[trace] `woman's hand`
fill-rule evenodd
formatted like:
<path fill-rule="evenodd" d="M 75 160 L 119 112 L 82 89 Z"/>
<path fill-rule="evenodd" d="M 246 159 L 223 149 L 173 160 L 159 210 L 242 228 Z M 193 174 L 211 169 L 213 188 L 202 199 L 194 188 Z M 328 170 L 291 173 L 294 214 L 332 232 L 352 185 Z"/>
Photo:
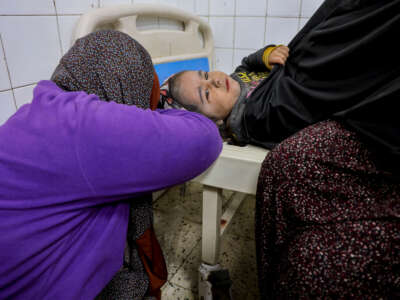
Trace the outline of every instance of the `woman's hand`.
<path fill-rule="evenodd" d="M 270 53 L 270 54 L 268 57 L 268 61 L 269 65 L 277 64 L 284 65 L 289 55 L 289 48 L 286 46 L 282 45 L 277 47 Z"/>

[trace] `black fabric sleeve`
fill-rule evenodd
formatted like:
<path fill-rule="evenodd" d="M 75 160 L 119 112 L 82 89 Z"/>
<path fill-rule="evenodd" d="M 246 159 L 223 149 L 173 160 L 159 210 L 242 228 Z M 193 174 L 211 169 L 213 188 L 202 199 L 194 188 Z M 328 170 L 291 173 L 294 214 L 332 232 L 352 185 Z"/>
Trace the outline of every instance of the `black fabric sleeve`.
<path fill-rule="evenodd" d="M 241 64 L 236 68 L 234 72 L 248 72 L 252 71 L 253 72 L 257 72 L 270 71 L 266 66 L 263 61 L 262 59 L 264 51 L 269 47 L 273 47 L 276 45 L 268 45 L 264 47 L 249 55 L 248 56 L 243 58 Z"/>
<path fill-rule="evenodd" d="M 243 118 L 245 127 L 252 143 L 268 147 L 268 143 L 279 143 L 284 139 L 309 125 L 328 119 L 338 119 L 352 130 L 356 131 L 374 152 L 378 153 L 377 158 L 383 166 L 378 168 L 400 174 L 400 123 L 398 119 L 398 113 L 400 105 L 400 44 L 392 42 L 394 36 L 398 36 L 400 25 L 400 0 L 375 1 L 349 1 L 329 0 L 324 2 L 305 27 L 289 44 L 290 54 L 284 66 L 278 65 L 274 67 L 269 76 L 256 87 L 249 96 Z M 391 45 L 387 47 L 380 47 L 376 45 Z M 388 169 L 387 165 L 391 166 L 394 171 Z"/>

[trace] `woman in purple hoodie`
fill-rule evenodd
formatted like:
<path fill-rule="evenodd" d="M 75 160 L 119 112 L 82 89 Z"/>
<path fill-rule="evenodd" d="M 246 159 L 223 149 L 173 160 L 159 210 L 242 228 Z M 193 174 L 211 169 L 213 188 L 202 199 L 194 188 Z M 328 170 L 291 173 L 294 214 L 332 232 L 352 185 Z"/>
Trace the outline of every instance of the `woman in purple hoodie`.
<path fill-rule="evenodd" d="M 217 128 L 210 120 L 198 114 L 180 110 L 153 111 L 148 109 L 150 100 L 159 98 L 157 79 L 148 53 L 135 41 L 123 33 L 112 31 L 100 31 L 78 40 L 61 61 L 50 81 L 40 81 L 35 89 L 32 102 L 21 107 L 0 129 L 0 299 L 93 299 L 110 283 L 104 295 L 118 299 L 112 292 L 123 282 L 131 298 L 143 297 L 145 293 L 157 296 L 156 289 L 164 279 L 156 276 L 161 273 L 145 263 L 140 265 L 142 277 L 132 277 L 130 271 L 139 258 L 149 261 L 153 259 L 134 240 L 140 241 L 144 235 L 156 245 L 151 226 L 151 203 L 150 192 L 187 181 L 206 170 L 220 153 L 222 145 Z M 127 242 L 128 220 L 135 220 L 137 227 L 129 229 Z M 124 248 L 130 248 L 124 260 Z M 118 271 L 117 280 L 111 280 Z"/>

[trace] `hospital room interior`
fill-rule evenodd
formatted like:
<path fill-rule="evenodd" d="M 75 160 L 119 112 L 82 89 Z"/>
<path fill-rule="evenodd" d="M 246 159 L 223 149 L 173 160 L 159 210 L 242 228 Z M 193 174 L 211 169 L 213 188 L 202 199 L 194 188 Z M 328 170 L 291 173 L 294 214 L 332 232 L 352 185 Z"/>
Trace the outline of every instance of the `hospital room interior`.
<path fill-rule="evenodd" d="M 150 53 L 160 84 L 175 72 L 191 68 L 190 63 L 194 64 L 194 70 L 219 71 L 230 74 L 242 63 L 242 59 L 267 45 L 288 45 L 323 3 L 322 0 L 84 0 L 0 0 L 0 127 L 21 108 L 31 103 L 34 90 L 40 80 L 49 80 L 61 59 L 78 39 L 98 30 L 106 29 L 121 31 L 136 39 Z M 254 300 L 261 299 L 258 274 L 257 249 L 255 224 L 257 183 L 261 166 L 269 150 L 257 145 L 239 146 L 224 142 L 219 156 L 208 169 L 190 180 L 152 192 L 153 227 L 165 261 L 168 275 L 161 287 L 161 299 L 174 300 L 212 300 L 221 299 Z M 186 33 L 192 29 L 194 33 L 189 42 L 181 41 L 177 35 L 169 35 L 173 32 Z M 151 32 L 161 32 L 151 39 Z M 95 299 L 107 299 L 100 295 Z M 192 39 L 199 39 L 198 45 Z M 181 44 L 180 48 L 173 45 Z M 183 60 L 186 64 L 180 65 Z"/>

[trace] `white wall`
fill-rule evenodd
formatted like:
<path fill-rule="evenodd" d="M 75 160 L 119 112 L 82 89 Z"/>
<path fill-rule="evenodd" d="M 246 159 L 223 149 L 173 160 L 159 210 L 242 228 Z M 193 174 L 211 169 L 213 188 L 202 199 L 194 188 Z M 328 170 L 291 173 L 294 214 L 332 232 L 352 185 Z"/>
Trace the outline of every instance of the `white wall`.
<path fill-rule="evenodd" d="M 23 104 L 31 101 L 33 88 L 38 81 L 44 79 L 49 79 L 59 60 L 69 47 L 70 39 L 73 26 L 81 14 L 91 9 L 114 4 L 143 3 L 158 3 L 169 4 L 187 10 L 204 18 L 211 25 L 214 35 L 216 50 L 215 68 L 230 73 L 236 65 L 240 63 L 241 58 L 266 44 L 272 43 L 287 44 L 324 0 L 0 0 L 0 125 Z M 168 21 L 159 19 L 159 26 L 171 26 Z"/>

